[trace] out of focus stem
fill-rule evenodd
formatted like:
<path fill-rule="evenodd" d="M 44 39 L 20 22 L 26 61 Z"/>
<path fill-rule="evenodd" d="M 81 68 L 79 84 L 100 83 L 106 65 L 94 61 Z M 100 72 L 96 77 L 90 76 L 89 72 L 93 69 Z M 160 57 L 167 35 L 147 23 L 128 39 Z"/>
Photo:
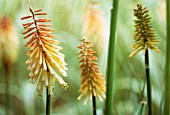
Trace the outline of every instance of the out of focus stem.
<path fill-rule="evenodd" d="M 9 115 L 10 107 L 10 101 L 9 88 L 9 74 L 5 69 L 5 86 L 6 98 L 5 96 L 6 103 L 5 101 L 6 105 L 6 115 Z"/>
<path fill-rule="evenodd" d="M 166 0 L 166 6 L 167 20 L 166 19 L 167 27 L 167 33 L 166 48 L 166 54 L 165 69 L 165 77 L 164 75 L 165 83 L 165 87 L 164 91 L 165 97 L 164 109 L 163 113 L 164 115 L 167 114 L 167 115 L 170 114 L 170 102 L 169 97 L 170 99 L 169 93 L 170 87 L 169 89 L 170 85 L 169 86 L 170 81 L 169 83 L 170 77 L 170 72 L 169 74 L 170 69 L 169 64 L 170 66 L 170 20 L 169 22 L 170 18 L 170 0 Z"/>
<path fill-rule="evenodd" d="M 11 104 L 10 99 L 10 94 L 9 90 L 10 92 L 9 88 L 10 90 L 9 85 L 10 85 L 9 82 L 10 78 L 9 80 L 11 69 L 10 70 L 11 66 L 11 63 L 9 62 L 5 59 L 3 59 L 3 62 L 2 60 L 5 74 L 5 91 L 6 95 L 5 100 L 6 110 L 5 108 L 6 114 L 7 115 L 11 114 L 10 113 L 10 102 Z"/>
<path fill-rule="evenodd" d="M 114 71 L 114 62 L 115 44 L 116 32 L 117 18 L 118 8 L 118 4 L 119 0 L 113 0 L 113 9 L 111 11 L 110 29 L 110 36 L 109 41 L 108 52 L 107 67 L 107 79 L 106 94 L 106 106 L 105 110 L 106 108 L 105 114 L 108 115 L 112 115 L 113 105 L 113 87 Z"/>

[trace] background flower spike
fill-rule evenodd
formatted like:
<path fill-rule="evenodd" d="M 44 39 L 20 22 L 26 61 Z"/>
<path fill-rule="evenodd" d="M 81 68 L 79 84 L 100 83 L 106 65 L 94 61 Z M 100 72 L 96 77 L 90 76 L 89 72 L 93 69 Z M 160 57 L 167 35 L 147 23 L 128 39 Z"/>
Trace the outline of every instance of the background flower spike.
<path fill-rule="evenodd" d="M 105 15 L 104 11 L 100 9 L 100 3 L 96 2 L 92 2 L 88 4 L 87 4 L 85 8 L 85 11 L 83 17 L 83 25 L 82 34 L 85 36 L 87 36 L 87 40 L 91 41 L 94 46 L 94 48 L 92 48 L 96 51 L 96 55 L 101 57 L 105 51 L 105 49 L 107 42 L 107 36 L 106 32 L 107 34 L 106 20 L 104 16 Z"/>

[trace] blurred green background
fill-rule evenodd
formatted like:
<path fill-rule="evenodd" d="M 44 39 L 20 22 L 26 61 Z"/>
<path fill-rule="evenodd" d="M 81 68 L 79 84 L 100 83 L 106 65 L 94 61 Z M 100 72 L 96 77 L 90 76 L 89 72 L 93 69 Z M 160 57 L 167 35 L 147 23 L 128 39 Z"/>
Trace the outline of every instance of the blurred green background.
<path fill-rule="evenodd" d="M 42 8 L 44 12 L 48 12 L 47 18 L 52 19 L 52 28 L 57 29 L 53 34 L 58 36 L 57 38 L 60 42 L 60 46 L 64 47 L 62 51 L 66 56 L 66 61 L 68 64 L 68 77 L 63 79 L 69 84 L 69 89 L 66 91 L 56 83 L 54 91 L 55 97 L 52 99 L 51 114 L 58 115 L 88 115 L 92 114 L 92 105 L 89 101 L 86 106 L 82 105 L 84 100 L 78 101 L 77 98 L 79 96 L 80 80 L 80 73 L 78 59 L 76 54 L 78 51 L 77 46 L 79 43 L 78 38 L 82 38 L 82 18 L 85 7 L 90 0 L 9 0 L 11 1 L 4 0 L 0 0 L 0 17 L 6 15 L 11 18 L 16 29 L 20 42 L 18 58 L 12 68 L 12 72 L 10 76 L 10 95 L 11 101 L 10 106 L 10 110 L 11 115 L 45 115 L 45 103 L 46 95 L 44 90 L 42 98 L 38 98 L 36 90 L 36 84 L 32 84 L 28 82 L 29 78 L 27 77 L 29 72 L 25 63 L 27 59 L 26 55 L 27 49 L 23 45 L 28 41 L 23 39 L 22 33 L 24 30 L 22 26 L 23 22 L 19 19 L 23 16 L 26 16 L 30 14 L 28 9 L 30 5 L 34 10 L 38 8 Z M 152 18 L 153 27 L 157 35 L 159 42 L 158 46 L 162 53 L 160 54 L 154 51 L 149 50 L 150 58 L 150 70 L 152 86 L 152 97 L 154 108 L 153 106 L 154 115 L 157 115 L 161 113 L 164 87 L 164 78 L 165 52 L 166 25 L 165 4 L 165 0 L 119 0 L 119 7 L 117 25 L 117 33 L 115 59 L 114 90 L 114 102 L 113 107 L 114 115 L 135 115 L 140 108 L 141 94 L 145 79 L 144 62 L 144 57 L 141 52 L 130 59 L 128 56 L 131 52 L 131 46 L 133 42 L 134 26 L 133 20 L 136 18 L 133 15 L 133 9 L 135 9 L 137 4 L 140 3 L 147 7 Z M 0 113 L 1 115 L 5 114 L 5 95 L 4 70 L 2 64 L 0 66 Z M 107 22 L 107 31 L 110 27 L 110 10 L 112 7 L 112 0 L 94 0 L 101 4 L 101 8 L 105 13 L 105 18 Z M 105 75 L 106 67 L 106 63 L 104 65 L 100 62 L 106 62 L 107 59 L 107 53 L 103 53 L 102 57 L 98 61 L 101 72 Z M 104 102 L 97 101 L 97 111 L 99 115 L 101 114 L 104 107 Z M 104 39 L 108 42 L 109 31 L 108 31 Z M 107 47 L 103 48 L 107 51 Z M 145 91 L 145 98 L 146 96 L 146 89 Z"/>

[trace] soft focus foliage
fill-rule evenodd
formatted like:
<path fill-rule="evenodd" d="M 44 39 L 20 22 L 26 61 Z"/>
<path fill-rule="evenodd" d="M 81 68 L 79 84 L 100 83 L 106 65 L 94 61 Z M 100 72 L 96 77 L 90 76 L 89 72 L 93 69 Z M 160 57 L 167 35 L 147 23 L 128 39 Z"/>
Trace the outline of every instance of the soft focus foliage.
<path fill-rule="evenodd" d="M 65 55 L 65 59 L 68 65 L 68 69 L 66 81 L 69 85 L 69 88 L 67 92 L 61 88 L 58 84 L 55 84 L 55 88 L 53 92 L 55 96 L 52 100 L 52 114 L 59 115 L 87 115 L 92 114 L 91 103 L 89 103 L 85 106 L 81 105 L 83 100 L 77 101 L 77 97 L 79 96 L 80 80 L 80 76 L 79 61 L 76 54 L 78 51 L 77 46 L 79 42 L 78 38 L 82 37 L 83 18 L 84 10 L 87 5 L 87 0 L 50 0 L 46 1 L 38 0 L 11 0 L 10 2 L 7 0 L 0 0 L 0 17 L 5 14 L 11 19 L 16 29 L 17 34 L 20 39 L 21 44 L 20 46 L 18 58 L 11 75 L 10 84 L 11 108 L 10 112 L 17 115 L 30 115 L 39 114 L 43 115 L 45 112 L 45 89 L 42 95 L 42 97 L 39 101 L 36 91 L 36 85 L 28 83 L 28 79 L 29 71 L 26 70 L 28 66 L 24 63 L 27 60 L 26 53 L 28 49 L 23 46 L 28 40 L 23 40 L 24 35 L 20 34 L 25 30 L 22 26 L 23 21 L 20 20 L 21 17 L 28 14 L 28 8 L 31 7 L 34 9 L 41 8 L 48 13 L 47 18 L 51 19 L 52 28 L 57 29 L 52 33 L 58 36 L 57 39 L 63 48 L 61 51 Z M 142 100 L 141 94 L 145 77 L 144 65 L 143 64 L 143 59 L 140 52 L 132 58 L 127 57 L 131 52 L 130 44 L 133 44 L 134 26 L 134 11 L 133 11 L 138 3 L 142 4 L 148 8 L 149 14 L 152 18 L 152 25 L 159 41 L 158 46 L 162 52 L 159 56 L 156 52 L 150 52 L 150 65 L 152 86 L 153 104 L 153 110 L 155 115 L 160 113 L 163 97 L 164 81 L 163 76 L 164 72 L 165 54 L 165 41 L 166 35 L 165 24 L 165 0 L 120 0 L 117 24 L 117 33 L 115 58 L 114 95 L 114 100 L 113 111 L 115 115 L 127 115 L 136 114 L 141 107 L 140 101 Z M 106 20 L 106 29 L 108 30 L 110 19 L 110 12 L 112 0 L 95 0 L 100 3 L 100 9 L 105 13 L 104 17 Z M 0 114 L 4 115 L 4 99 L 5 97 L 4 72 L 1 65 L 0 68 Z M 105 77 L 106 54 L 101 53 L 102 57 L 99 57 L 99 69 Z M 105 104 L 97 100 L 97 112 L 100 114 Z M 108 33 L 107 31 L 104 39 L 108 40 Z M 146 98 L 146 88 L 144 91 L 144 95 Z M 108 49 L 104 46 L 104 50 Z"/>

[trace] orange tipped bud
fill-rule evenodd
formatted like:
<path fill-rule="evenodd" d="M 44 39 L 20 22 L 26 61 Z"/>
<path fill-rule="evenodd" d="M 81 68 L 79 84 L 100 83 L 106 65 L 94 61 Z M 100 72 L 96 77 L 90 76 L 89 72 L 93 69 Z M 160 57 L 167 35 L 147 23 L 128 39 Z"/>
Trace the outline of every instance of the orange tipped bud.
<path fill-rule="evenodd" d="M 32 18 L 32 16 L 24 16 L 26 17 L 22 17 L 21 20 L 26 20 L 24 19 Z"/>
<path fill-rule="evenodd" d="M 37 19 L 36 22 L 50 22 L 52 20 L 48 19 L 44 19 L 46 18 L 42 19 Z"/>
<path fill-rule="evenodd" d="M 42 11 L 42 9 L 36 9 L 34 12 L 34 13 Z"/>
<path fill-rule="evenodd" d="M 39 24 L 39 27 L 43 26 L 41 27 L 48 27 L 52 25 L 50 24 Z"/>
<path fill-rule="evenodd" d="M 47 13 L 46 12 L 43 12 L 39 13 L 35 13 L 35 15 L 47 15 Z"/>

